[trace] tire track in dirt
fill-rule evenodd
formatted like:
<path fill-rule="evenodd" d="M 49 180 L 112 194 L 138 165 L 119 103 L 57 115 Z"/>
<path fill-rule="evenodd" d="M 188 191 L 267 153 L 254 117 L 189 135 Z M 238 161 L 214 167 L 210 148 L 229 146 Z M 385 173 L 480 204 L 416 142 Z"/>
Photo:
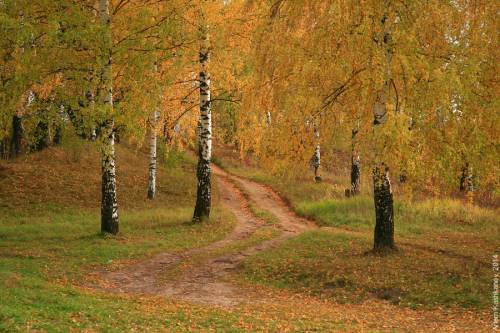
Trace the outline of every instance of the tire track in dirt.
<path fill-rule="evenodd" d="M 237 222 L 233 231 L 225 238 L 202 248 L 189 250 L 182 253 L 161 253 L 150 259 L 136 263 L 115 271 L 101 270 L 97 272 L 97 283 L 92 284 L 90 288 L 111 292 L 152 295 L 159 295 L 190 302 L 230 307 L 249 299 L 249 291 L 244 291 L 224 279 L 230 272 L 235 271 L 240 263 L 247 257 L 268 249 L 275 247 L 285 240 L 315 227 L 313 223 L 298 217 L 291 211 L 279 196 L 266 186 L 230 174 L 213 164 L 213 171 L 219 186 L 219 190 L 222 203 L 234 213 Z M 241 188 L 245 194 L 255 205 L 272 213 L 278 218 L 279 224 L 275 226 L 281 231 L 280 235 L 240 251 L 235 251 L 219 256 L 206 258 L 193 267 L 189 267 L 179 275 L 165 282 L 165 275 L 183 261 L 201 254 L 226 247 L 249 238 L 259 229 L 265 226 L 263 222 L 254 216 L 248 208 L 248 203 L 242 193 L 237 187 Z"/>

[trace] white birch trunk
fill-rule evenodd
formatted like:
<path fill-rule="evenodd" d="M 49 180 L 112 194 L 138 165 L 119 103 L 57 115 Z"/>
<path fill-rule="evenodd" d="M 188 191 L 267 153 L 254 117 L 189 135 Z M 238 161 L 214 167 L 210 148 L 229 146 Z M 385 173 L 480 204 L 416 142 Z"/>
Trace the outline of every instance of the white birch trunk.
<path fill-rule="evenodd" d="M 194 213 L 193 220 L 198 221 L 209 217 L 211 208 L 211 171 L 212 135 L 211 110 L 210 79 L 208 68 L 210 52 L 209 47 L 208 26 L 204 25 L 200 28 L 202 40 L 199 55 L 200 66 L 199 81 L 200 105 L 200 115 L 198 125 L 199 132 L 198 135 L 199 143 L 197 175 L 197 199 Z"/>
<path fill-rule="evenodd" d="M 150 149 L 149 174 L 148 181 L 148 199 L 154 199 L 156 195 L 156 181 L 157 159 L 157 124 L 159 117 L 159 111 L 155 111 L 152 115 L 150 121 L 150 139 L 149 143 Z"/>
<path fill-rule="evenodd" d="M 101 141 L 102 178 L 101 217 L 101 231 L 113 234 L 117 234 L 119 229 L 118 209 L 116 187 L 115 150 L 115 138 L 113 114 L 112 75 L 112 46 L 111 23 L 109 12 L 109 0 L 99 0 L 99 12 L 101 23 L 104 29 L 103 43 L 101 53 L 103 66 L 100 80 L 98 101 L 99 105 L 105 112 L 106 116 L 106 120 L 102 128 Z"/>

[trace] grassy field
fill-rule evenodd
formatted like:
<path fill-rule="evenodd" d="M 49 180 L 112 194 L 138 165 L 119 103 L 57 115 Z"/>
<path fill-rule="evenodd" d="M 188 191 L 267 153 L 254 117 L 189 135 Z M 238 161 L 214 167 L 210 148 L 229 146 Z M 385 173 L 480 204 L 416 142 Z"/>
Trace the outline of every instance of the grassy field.
<path fill-rule="evenodd" d="M 332 176 L 323 170 L 324 183 L 315 183 L 310 175 L 285 178 L 274 176 L 251 165 L 240 163 L 231 152 L 226 151 L 216 159 L 223 167 L 236 174 L 269 185 L 284 198 L 297 213 L 316 222 L 321 228 L 288 241 L 281 247 L 248 259 L 245 264 L 240 277 L 246 281 L 345 303 L 357 303 L 372 299 L 386 300 L 394 304 L 415 308 L 437 309 L 443 307 L 456 307 L 478 311 L 486 311 L 491 306 L 492 254 L 498 253 L 500 242 L 500 214 L 498 210 L 469 205 L 460 200 L 430 198 L 411 201 L 395 197 L 395 214 L 396 242 L 400 251 L 390 256 L 375 256 L 369 253 L 373 243 L 374 215 L 373 201 L 366 186 L 361 196 L 346 199 L 342 194 L 348 186 L 348 174 Z"/>

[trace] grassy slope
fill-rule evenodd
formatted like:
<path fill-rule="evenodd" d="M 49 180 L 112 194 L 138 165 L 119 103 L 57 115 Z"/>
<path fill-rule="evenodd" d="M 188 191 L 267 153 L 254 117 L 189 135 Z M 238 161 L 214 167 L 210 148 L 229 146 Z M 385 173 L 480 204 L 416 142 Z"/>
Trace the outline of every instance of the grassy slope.
<path fill-rule="evenodd" d="M 217 156 L 217 161 L 232 172 L 269 185 L 277 191 L 299 214 L 314 220 L 321 226 L 331 227 L 308 233 L 287 242 L 279 248 L 248 259 L 245 263 L 242 276 L 247 281 L 313 295 L 348 303 L 354 303 L 375 298 L 414 308 L 464 307 L 477 311 L 482 311 L 491 305 L 491 257 L 500 243 L 500 222 L 498 211 L 467 205 L 457 200 L 428 199 L 414 202 L 402 200 L 397 195 L 395 204 L 396 240 L 401 252 L 387 257 L 377 257 L 366 254 L 372 247 L 374 220 L 373 199 L 367 193 L 355 198 L 343 198 L 343 189 L 348 187 L 348 177 L 334 177 L 324 172 L 325 183 L 315 184 L 311 177 L 299 176 L 293 179 L 284 179 L 273 176 L 249 165 L 238 162 L 233 153 L 226 150 Z"/>

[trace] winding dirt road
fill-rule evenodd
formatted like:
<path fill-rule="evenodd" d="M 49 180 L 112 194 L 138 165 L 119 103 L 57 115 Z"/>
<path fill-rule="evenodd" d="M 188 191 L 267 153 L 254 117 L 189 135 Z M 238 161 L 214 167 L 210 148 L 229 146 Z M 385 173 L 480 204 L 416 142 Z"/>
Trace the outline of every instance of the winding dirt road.
<path fill-rule="evenodd" d="M 249 291 L 244 291 L 224 280 L 224 276 L 235 270 L 242 261 L 246 257 L 276 246 L 283 241 L 315 227 L 312 223 L 295 215 L 286 205 L 277 194 L 269 188 L 262 185 L 230 174 L 214 165 L 213 170 L 217 180 L 222 203 L 235 214 L 237 222 L 235 228 L 226 238 L 202 248 L 190 250 L 180 254 L 166 253 L 161 253 L 152 258 L 112 272 L 101 270 L 98 274 L 101 282 L 97 289 L 109 291 L 128 293 L 166 296 L 177 299 L 191 302 L 224 306 L 234 306 L 247 298 Z M 265 223 L 253 215 L 248 208 L 248 198 L 255 205 L 270 212 L 277 217 L 279 223 L 275 226 L 280 232 L 278 236 L 242 250 L 229 251 L 224 255 L 206 258 L 167 281 L 163 278 L 170 271 L 176 268 L 178 264 L 191 258 L 205 254 L 215 250 L 224 248 L 250 238 L 257 230 L 264 227 Z M 240 189 L 244 191 L 244 196 Z"/>
<path fill-rule="evenodd" d="M 98 284 L 94 281 L 90 287 L 95 290 L 140 295 L 163 296 L 172 299 L 213 306 L 232 307 L 241 305 L 243 309 L 251 303 L 265 313 L 277 311 L 274 315 L 281 316 L 285 313 L 291 316 L 297 315 L 293 309 L 301 309 L 301 316 L 350 323 L 357 323 L 353 329 L 342 328 L 337 331 L 346 332 L 398 331 L 402 329 L 406 332 L 487 332 L 488 315 L 483 312 L 479 315 L 463 310 L 414 310 L 378 300 L 370 300 L 360 304 L 348 304 L 326 303 L 316 299 L 300 297 L 296 300 L 292 297 L 275 294 L 267 296 L 231 283 L 228 275 L 235 271 L 244 258 L 276 246 L 285 240 L 317 227 L 310 222 L 295 215 L 277 194 L 268 187 L 230 174 L 214 165 L 213 169 L 218 186 L 222 203 L 235 214 L 237 222 L 235 228 L 226 238 L 202 248 L 194 249 L 181 253 L 161 253 L 148 260 L 139 262 L 115 271 L 96 271 Z M 267 210 L 277 218 L 278 223 L 274 226 L 280 231 L 274 237 L 247 247 L 241 245 L 259 230 L 270 227 L 265 222 L 255 217 L 248 208 L 250 203 L 258 208 Z"/>

